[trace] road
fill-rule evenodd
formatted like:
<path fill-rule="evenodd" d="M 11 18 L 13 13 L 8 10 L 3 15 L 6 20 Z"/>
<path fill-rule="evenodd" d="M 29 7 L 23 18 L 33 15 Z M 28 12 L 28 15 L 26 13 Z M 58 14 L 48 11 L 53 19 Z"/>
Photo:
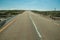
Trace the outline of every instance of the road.
<path fill-rule="evenodd" d="M 57 24 L 57 23 L 55 23 L 55 22 L 49 19 L 46 18 L 39 15 L 38 14 L 35 14 L 33 12 L 30 11 L 25 11 L 23 14 L 19 14 L 16 19 L 16 21 L 9 26 L 8 26 L 8 28 L 5 29 L 4 31 L 0 33 L 0 40 L 40 40 L 38 37 L 39 37 L 39 34 L 41 35 L 42 40 L 60 40 L 60 25 Z M 34 27 L 34 24 L 35 24 L 36 28 L 39 29 L 36 31 L 35 27 Z M 38 32 L 40 33 L 38 34 Z M 31 19 L 33 19 L 31 20 Z M 33 20 L 33 22 L 32 21 Z M 33 23 L 34 22 L 34 24 Z M 39 31 L 37 32 L 37 31 Z"/>

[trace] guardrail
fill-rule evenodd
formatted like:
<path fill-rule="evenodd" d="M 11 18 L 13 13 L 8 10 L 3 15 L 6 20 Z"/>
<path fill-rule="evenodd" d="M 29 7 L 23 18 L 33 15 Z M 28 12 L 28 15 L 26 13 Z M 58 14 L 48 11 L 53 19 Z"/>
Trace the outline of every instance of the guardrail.
<path fill-rule="evenodd" d="M 2 27 L 6 22 L 6 20 L 0 22 L 0 27 Z"/>
<path fill-rule="evenodd" d="M 0 22 L 0 28 L 1 28 L 5 25 L 7 24 L 15 18 L 15 16 L 13 16 L 8 18 L 5 20 Z"/>

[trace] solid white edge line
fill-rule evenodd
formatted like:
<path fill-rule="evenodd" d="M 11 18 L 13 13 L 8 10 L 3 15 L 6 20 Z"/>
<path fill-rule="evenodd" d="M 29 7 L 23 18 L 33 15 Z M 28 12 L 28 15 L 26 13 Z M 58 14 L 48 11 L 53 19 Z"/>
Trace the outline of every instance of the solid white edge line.
<path fill-rule="evenodd" d="M 36 26 L 36 25 L 33 20 L 31 16 L 29 15 L 30 18 L 34 26 L 39 37 L 42 38 L 42 37 Z"/>

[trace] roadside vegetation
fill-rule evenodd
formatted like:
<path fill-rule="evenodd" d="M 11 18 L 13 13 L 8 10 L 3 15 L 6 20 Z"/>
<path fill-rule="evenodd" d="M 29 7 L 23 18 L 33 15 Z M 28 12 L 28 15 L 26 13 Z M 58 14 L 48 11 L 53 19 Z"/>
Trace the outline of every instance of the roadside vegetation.
<path fill-rule="evenodd" d="M 19 14 L 21 14 L 25 11 L 23 10 L 0 10 L 0 28 L 10 19 L 14 17 Z"/>
<path fill-rule="evenodd" d="M 0 10 L 0 17 L 5 17 L 13 15 L 21 14 L 21 13 L 25 11 L 23 10 Z"/>
<path fill-rule="evenodd" d="M 32 12 L 39 14 L 41 14 L 45 16 L 48 16 L 53 19 L 60 19 L 60 11 L 40 11 L 32 10 Z"/>

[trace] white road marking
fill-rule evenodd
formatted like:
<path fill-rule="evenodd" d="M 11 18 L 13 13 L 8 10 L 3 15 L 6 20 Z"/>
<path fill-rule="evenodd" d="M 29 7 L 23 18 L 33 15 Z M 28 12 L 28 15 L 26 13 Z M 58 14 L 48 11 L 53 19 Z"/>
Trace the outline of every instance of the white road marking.
<path fill-rule="evenodd" d="M 36 25 L 31 16 L 29 15 L 30 18 L 34 26 L 39 37 L 39 38 L 43 38 L 42 37 L 39 31 L 38 30 Z"/>

